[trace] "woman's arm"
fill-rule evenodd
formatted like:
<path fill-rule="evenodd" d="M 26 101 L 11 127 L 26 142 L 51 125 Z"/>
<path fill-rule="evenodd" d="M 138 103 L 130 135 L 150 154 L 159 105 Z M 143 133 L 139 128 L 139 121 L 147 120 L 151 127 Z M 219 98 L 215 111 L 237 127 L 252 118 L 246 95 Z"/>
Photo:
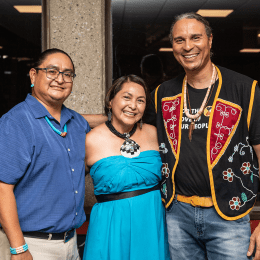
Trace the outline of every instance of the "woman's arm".
<path fill-rule="evenodd" d="M 97 126 L 103 123 L 108 119 L 106 115 L 100 114 L 81 114 L 87 121 L 92 129 Z"/>

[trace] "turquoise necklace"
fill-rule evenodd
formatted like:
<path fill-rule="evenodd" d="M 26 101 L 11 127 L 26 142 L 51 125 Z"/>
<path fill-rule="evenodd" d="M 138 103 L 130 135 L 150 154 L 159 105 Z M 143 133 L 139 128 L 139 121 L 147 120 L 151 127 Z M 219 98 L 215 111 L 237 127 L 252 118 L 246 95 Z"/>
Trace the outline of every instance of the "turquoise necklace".
<path fill-rule="evenodd" d="M 53 131 L 60 135 L 60 136 L 65 137 L 67 134 L 67 126 L 65 123 L 64 128 L 64 132 L 59 131 L 58 129 L 53 126 L 53 124 L 52 124 L 47 116 L 45 116 L 45 118 L 50 127 L 54 130 Z"/>

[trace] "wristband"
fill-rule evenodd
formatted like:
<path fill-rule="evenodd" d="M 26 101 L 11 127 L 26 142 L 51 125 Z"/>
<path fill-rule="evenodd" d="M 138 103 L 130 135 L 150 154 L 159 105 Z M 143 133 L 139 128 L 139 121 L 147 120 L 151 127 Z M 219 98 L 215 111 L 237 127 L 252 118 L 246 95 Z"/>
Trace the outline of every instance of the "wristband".
<path fill-rule="evenodd" d="M 11 254 L 16 255 L 27 251 L 28 249 L 28 245 L 26 242 L 25 245 L 15 248 L 10 247 L 10 250 Z"/>

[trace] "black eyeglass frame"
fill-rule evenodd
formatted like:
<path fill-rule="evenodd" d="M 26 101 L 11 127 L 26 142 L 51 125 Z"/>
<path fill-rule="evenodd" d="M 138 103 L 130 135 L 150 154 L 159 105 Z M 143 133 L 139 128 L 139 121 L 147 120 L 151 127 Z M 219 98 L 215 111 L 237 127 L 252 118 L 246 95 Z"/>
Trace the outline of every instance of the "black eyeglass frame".
<path fill-rule="evenodd" d="M 64 78 L 64 73 L 68 72 L 67 71 L 61 72 L 60 70 L 56 78 L 49 78 L 47 75 L 47 71 L 48 69 L 52 69 L 54 68 L 39 68 L 37 67 L 33 69 L 38 70 L 45 70 L 46 74 L 46 76 L 49 80 L 50 79 L 54 80 L 58 78 L 61 73 L 62 75 L 62 79 L 63 77 L 64 82 L 68 83 L 72 83 L 74 79 L 76 76 L 76 74 L 72 72 L 73 73 L 72 80 L 69 82 L 65 81 Z M 59 71 L 56 69 L 53 70 L 55 70 Z"/>

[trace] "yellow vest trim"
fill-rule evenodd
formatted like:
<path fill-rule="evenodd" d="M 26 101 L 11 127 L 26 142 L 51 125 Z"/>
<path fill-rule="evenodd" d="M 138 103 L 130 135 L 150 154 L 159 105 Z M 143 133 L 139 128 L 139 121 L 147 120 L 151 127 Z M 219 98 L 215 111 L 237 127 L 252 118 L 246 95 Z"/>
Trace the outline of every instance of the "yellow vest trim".
<path fill-rule="evenodd" d="M 250 100 L 249 106 L 248 113 L 247 121 L 248 129 L 249 130 L 251 118 L 252 111 L 254 99 L 255 93 L 255 89 L 257 82 L 255 79 L 252 85 Z"/>
<path fill-rule="evenodd" d="M 155 110 L 157 114 L 157 96 L 158 90 L 160 86 L 160 85 L 156 88 L 155 93 L 155 98 L 154 96 L 155 105 Z"/>

